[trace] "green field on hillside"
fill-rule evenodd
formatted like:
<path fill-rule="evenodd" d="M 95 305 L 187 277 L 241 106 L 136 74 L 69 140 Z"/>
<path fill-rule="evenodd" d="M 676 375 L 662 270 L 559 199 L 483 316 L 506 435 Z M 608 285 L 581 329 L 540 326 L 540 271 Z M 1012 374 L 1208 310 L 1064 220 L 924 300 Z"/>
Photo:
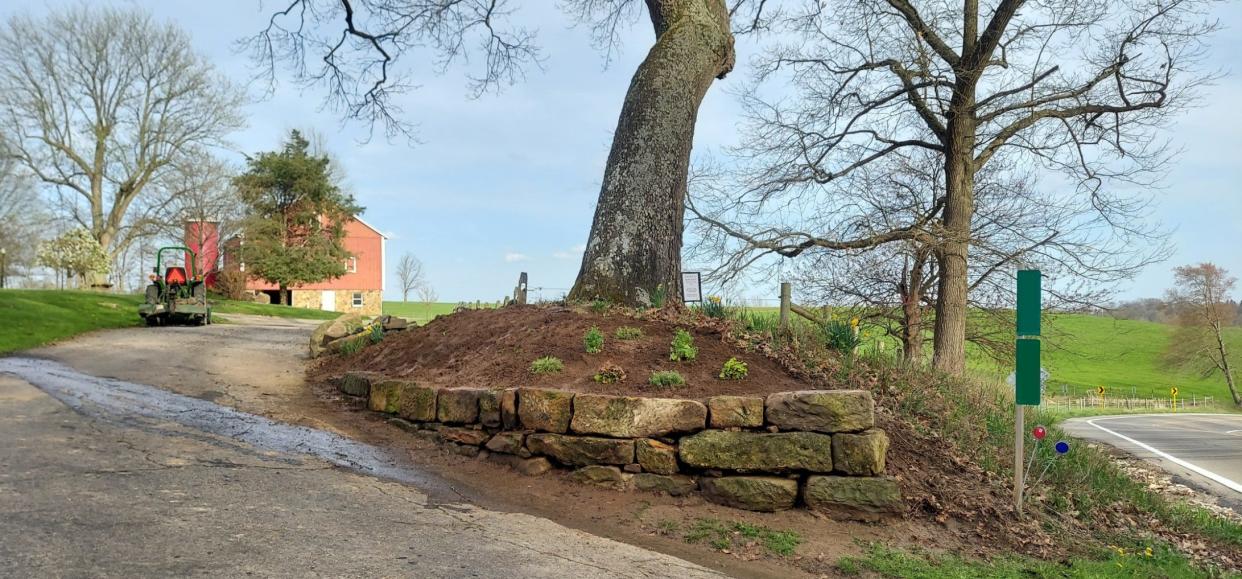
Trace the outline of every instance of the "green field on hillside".
<path fill-rule="evenodd" d="M 1173 326 L 1152 322 L 1114 319 L 1109 317 L 1080 314 L 1059 314 L 1044 322 L 1043 334 L 1047 338 L 1043 351 L 1043 366 L 1050 373 L 1048 394 L 1075 397 L 1093 395 L 1097 387 L 1105 386 L 1107 396 L 1150 398 L 1168 398 L 1170 386 L 1178 386 L 1180 398 L 1211 396 L 1218 405 L 1230 405 L 1231 399 L 1223 377 L 1217 372 L 1205 377 L 1195 372 L 1164 366 L 1162 356 L 1174 330 Z M 1004 381 L 1012 371 L 1012 367 L 1002 367 L 975 348 L 968 347 L 969 365 L 980 376 L 991 380 Z M 1235 362 L 1242 366 L 1242 327 L 1226 328 L 1226 338 Z M 895 339 L 882 340 L 887 355 L 894 355 L 899 347 Z M 748 308 L 749 311 L 777 316 L 777 308 Z M 875 348 L 876 338 L 865 340 L 862 349 Z M 930 333 L 926 353 L 931 354 Z"/>
<path fill-rule="evenodd" d="M 383 306 L 383 313 L 404 318 L 414 323 L 425 324 L 436 316 L 450 314 L 458 304 L 452 303 L 407 302 L 395 301 L 384 301 Z"/>
<path fill-rule="evenodd" d="M 0 353 L 32 348 L 94 330 L 139 326 L 143 323 L 137 312 L 137 307 L 143 301 L 143 296 L 83 291 L 39 290 L 7 290 L 0 290 Z M 340 314 L 307 309 L 220 300 L 212 300 L 214 314 L 243 314 L 312 319 L 331 319 Z"/>

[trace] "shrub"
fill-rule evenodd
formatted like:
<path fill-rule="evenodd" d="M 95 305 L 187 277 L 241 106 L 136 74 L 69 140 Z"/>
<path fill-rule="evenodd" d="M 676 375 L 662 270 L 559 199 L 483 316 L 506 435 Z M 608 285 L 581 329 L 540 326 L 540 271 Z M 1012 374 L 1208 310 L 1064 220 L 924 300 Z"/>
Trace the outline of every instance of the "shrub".
<path fill-rule="evenodd" d="M 719 375 L 719 378 L 727 380 L 740 380 L 746 377 L 748 373 L 748 368 L 746 363 L 737 359 L 736 357 L 732 357 L 725 362 Z"/>
<path fill-rule="evenodd" d="M 849 354 L 853 352 L 860 342 L 860 337 L 855 333 L 854 328 L 851 324 L 845 322 L 835 321 L 831 321 L 822 326 L 822 337 L 824 345 L 829 348 L 844 353 Z"/>
<path fill-rule="evenodd" d="M 584 345 L 586 353 L 598 353 L 602 351 L 604 340 L 604 336 L 598 327 L 591 327 L 584 336 Z"/>
<path fill-rule="evenodd" d="M 609 305 L 607 301 L 599 298 L 597 298 L 590 303 L 589 308 L 593 313 L 600 314 L 604 313 L 608 308 Z"/>
<path fill-rule="evenodd" d="M 530 366 L 531 373 L 536 374 L 549 374 L 561 372 L 564 368 L 563 362 L 558 358 L 551 356 L 543 356 L 533 361 Z"/>
<path fill-rule="evenodd" d="M 670 353 L 670 360 L 675 361 L 689 361 L 694 360 L 697 355 L 697 349 L 693 345 L 693 339 L 690 333 L 683 329 L 678 329 L 671 344 Z"/>
<path fill-rule="evenodd" d="M 624 340 L 630 340 L 639 338 L 643 336 L 643 333 L 641 329 L 635 327 L 621 326 L 615 331 L 614 335 L 617 339 Z"/>
<path fill-rule="evenodd" d="M 245 298 L 246 290 L 246 277 L 245 273 L 234 269 L 227 269 L 217 273 L 215 279 L 215 292 L 229 300 L 239 301 Z"/>
<path fill-rule="evenodd" d="M 648 383 L 653 386 L 659 388 L 670 388 L 685 384 L 685 380 L 677 371 L 658 371 L 652 373 L 649 378 Z"/>
<path fill-rule="evenodd" d="M 603 384 L 610 384 L 622 382 L 626 379 L 626 374 L 621 366 L 609 364 L 602 367 L 593 377 L 593 381 Z"/>

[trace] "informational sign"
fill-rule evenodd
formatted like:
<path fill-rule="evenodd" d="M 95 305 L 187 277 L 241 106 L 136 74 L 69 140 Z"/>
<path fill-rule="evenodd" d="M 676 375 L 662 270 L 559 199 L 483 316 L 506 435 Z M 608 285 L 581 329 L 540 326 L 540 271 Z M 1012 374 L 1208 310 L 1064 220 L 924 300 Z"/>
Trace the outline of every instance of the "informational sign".
<path fill-rule="evenodd" d="M 683 302 L 690 303 L 702 302 L 701 280 L 701 276 L 700 272 L 681 272 L 682 284 Z"/>

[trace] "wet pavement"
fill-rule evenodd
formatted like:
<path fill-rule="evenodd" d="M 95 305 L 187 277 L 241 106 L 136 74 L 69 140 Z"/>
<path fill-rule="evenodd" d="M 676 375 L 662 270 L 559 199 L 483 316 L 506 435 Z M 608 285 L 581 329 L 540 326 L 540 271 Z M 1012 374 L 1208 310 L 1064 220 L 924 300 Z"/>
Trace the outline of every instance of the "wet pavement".
<path fill-rule="evenodd" d="M 87 375 L 49 359 L 0 357 L 0 476 L 0 576 L 175 576 L 648 577 L 715 577 L 715 573 L 680 559 L 585 533 L 530 515 L 486 510 L 471 503 L 450 485 L 379 448 L 316 429 L 290 425 L 200 399 L 136 383 Z"/>

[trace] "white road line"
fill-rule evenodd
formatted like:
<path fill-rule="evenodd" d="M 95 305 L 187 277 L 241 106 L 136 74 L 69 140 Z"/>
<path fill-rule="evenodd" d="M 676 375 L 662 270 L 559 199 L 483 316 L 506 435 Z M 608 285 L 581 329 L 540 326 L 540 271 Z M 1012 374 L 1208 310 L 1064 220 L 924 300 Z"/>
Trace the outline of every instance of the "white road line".
<path fill-rule="evenodd" d="M 1226 431 L 1225 434 L 1230 435 L 1228 434 L 1242 433 L 1242 429 L 1238 430 L 1236 430 Z"/>
<path fill-rule="evenodd" d="M 1215 473 L 1159 450 L 1149 445 L 1094 423 L 1098 419 L 1086 420 L 1092 426 L 1104 432 L 1129 442 L 1141 448 L 1223 485 L 1238 493 L 1242 493 L 1242 484 Z"/>

